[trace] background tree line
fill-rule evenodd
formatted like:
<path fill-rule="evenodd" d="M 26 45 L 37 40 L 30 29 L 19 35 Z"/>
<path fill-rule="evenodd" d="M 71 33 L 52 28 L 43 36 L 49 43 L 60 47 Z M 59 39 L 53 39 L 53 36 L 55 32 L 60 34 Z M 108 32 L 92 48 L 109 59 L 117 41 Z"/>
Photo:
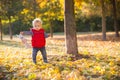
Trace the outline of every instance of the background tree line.
<path fill-rule="evenodd" d="M 39 17 L 43 20 L 43 26 L 46 30 L 46 31 L 51 33 L 51 37 L 53 37 L 53 32 L 63 32 L 64 30 L 66 37 L 66 45 L 68 49 L 67 51 L 69 51 L 66 53 L 78 53 L 77 48 L 77 46 L 76 41 L 77 43 L 76 34 L 76 29 L 78 32 L 83 31 L 102 31 L 103 36 L 103 40 L 106 40 L 106 31 L 113 31 L 114 29 L 116 37 L 119 37 L 119 27 L 120 23 L 117 22 L 120 21 L 120 8 L 119 10 L 120 4 L 120 0 L 0 0 L 0 23 L 1 41 L 2 39 L 2 33 L 6 34 L 10 34 L 10 39 L 12 39 L 12 35 L 14 34 L 18 34 L 21 30 L 30 30 L 28 29 L 32 27 L 32 24 L 31 23 L 34 18 Z M 70 47 L 71 44 L 75 44 L 74 45 Z"/>
<path fill-rule="evenodd" d="M 64 16 L 63 9 L 63 0 L 51 0 L 53 1 L 47 0 L 0 0 L 0 6 L 1 4 L 0 10 L 1 8 L 0 13 L 1 13 L 0 17 L 2 21 L 3 31 L 4 34 L 18 34 L 20 30 L 28 30 L 32 25 L 31 26 L 31 22 L 35 17 L 39 17 L 42 18 L 44 26 L 47 32 L 63 32 L 64 30 Z M 100 1 L 94 0 L 75 0 L 75 14 L 77 30 L 78 32 L 82 31 L 101 31 L 102 26 L 101 19 L 101 12 Z M 106 21 L 106 25 L 107 31 L 112 31 L 114 30 L 113 25 L 114 25 L 113 16 L 113 9 L 112 4 L 113 6 L 113 1 L 117 1 L 116 2 L 117 18 L 118 18 L 117 21 L 120 21 L 120 9 L 119 11 L 120 4 L 120 0 L 104 0 L 105 7 Z M 10 30 L 11 29 L 13 30 Z"/>

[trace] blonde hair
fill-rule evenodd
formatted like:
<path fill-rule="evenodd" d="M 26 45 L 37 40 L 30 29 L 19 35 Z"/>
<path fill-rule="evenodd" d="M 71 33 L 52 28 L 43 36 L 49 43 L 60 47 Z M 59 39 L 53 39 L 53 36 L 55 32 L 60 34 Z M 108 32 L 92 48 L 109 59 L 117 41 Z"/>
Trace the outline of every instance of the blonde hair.
<path fill-rule="evenodd" d="M 42 20 L 39 18 L 35 18 L 32 22 L 33 28 L 35 23 L 36 22 L 40 22 L 42 25 Z"/>

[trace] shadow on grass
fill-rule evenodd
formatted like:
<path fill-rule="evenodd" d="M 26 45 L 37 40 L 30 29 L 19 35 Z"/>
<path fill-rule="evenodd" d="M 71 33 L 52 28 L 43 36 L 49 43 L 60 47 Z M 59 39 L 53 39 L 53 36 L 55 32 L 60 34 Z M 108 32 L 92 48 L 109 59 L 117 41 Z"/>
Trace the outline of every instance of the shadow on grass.
<path fill-rule="evenodd" d="M 0 45 L 9 46 L 15 47 L 19 47 L 19 48 L 23 47 L 20 42 L 18 42 L 10 40 L 2 40 L 4 41 L 0 41 Z"/>
<path fill-rule="evenodd" d="M 0 65 L 0 80 L 11 80 L 14 75 L 13 76 L 14 72 L 11 72 L 9 71 L 10 67 L 8 65 L 7 67 L 3 66 Z"/>
<path fill-rule="evenodd" d="M 76 61 L 81 59 L 85 59 L 95 61 L 99 63 L 105 62 L 107 66 L 109 62 L 110 64 L 111 60 L 115 59 L 114 60 L 114 65 L 118 67 L 120 67 L 120 62 L 115 60 L 117 59 L 116 58 L 111 56 L 105 55 L 101 55 L 98 60 L 98 57 L 97 59 L 95 55 L 87 55 L 80 54 L 76 55 L 73 59 Z M 117 74 L 113 75 L 115 74 L 111 75 L 110 79 L 108 73 L 104 74 L 105 75 L 97 74 L 92 74 L 92 72 L 89 76 L 89 74 L 84 74 L 85 78 L 86 76 L 88 80 L 94 79 L 95 80 L 104 80 L 102 79 L 107 80 L 120 80 L 120 75 L 119 74 L 115 75 Z"/>
<path fill-rule="evenodd" d="M 102 35 L 98 34 L 93 34 L 95 35 L 87 34 L 89 35 L 80 36 L 79 35 L 78 40 L 85 41 L 104 41 L 102 39 Z M 117 42 L 119 42 L 120 41 L 120 37 L 115 37 L 115 35 L 113 34 L 107 34 L 106 39 L 106 41 Z"/>
<path fill-rule="evenodd" d="M 77 38 L 79 41 L 103 41 L 102 38 L 102 34 L 96 34 L 98 33 L 94 34 L 85 34 L 83 35 L 79 34 Z M 106 36 L 106 41 L 117 42 L 119 42 L 120 41 L 120 37 L 114 37 L 116 36 L 112 33 L 113 34 L 108 33 Z M 64 42 L 65 38 L 63 37 L 55 37 L 51 39 L 54 40 L 63 40 Z"/>
<path fill-rule="evenodd" d="M 59 67 L 60 71 L 61 72 L 65 70 L 65 69 L 70 70 L 76 70 L 74 69 L 78 70 L 80 68 L 76 66 L 78 65 L 76 64 L 72 65 L 72 66 L 66 63 L 62 63 L 60 65 L 59 61 L 62 62 L 61 61 L 65 62 L 63 61 L 68 61 L 69 64 L 70 62 L 70 61 L 74 63 L 74 61 L 85 59 L 88 60 L 95 62 L 99 63 L 97 64 L 104 62 L 105 62 L 106 65 L 111 62 L 111 59 L 115 59 L 115 57 L 109 57 L 111 56 L 106 57 L 105 55 L 101 55 L 99 61 L 98 58 L 97 59 L 95 55 L 94 55 L 87 55 L 79 54 L 75 56 L 63 55 L 59 56 L 61 55 L 49 55 L 48 58 L 49 61 L 54 61 L 49 64 L 53 64 L 51 65 L 55 66 Z M 89 72 L 89 68 L 87 73 L 85 73 L 83 72 L 88 70 L 81 70 L 81 75 L 84 76 L 85 76 L 86 80 L 120 80 L 120 78 L 119 74 L 115 75 L 114 74 L 110 74 L 110 77 L 108 72 L 110 71 L 106 71 L 105 74 L 95 73 L 94 73 L 90 71 Z M 115 62 L 115 66 L 120 67 L 115 60 L 114 64 Z M 91 68 L 95 66 L 93 65 L 92 65 Z M 82 63 L 78 64 L 79 65 Z"/>

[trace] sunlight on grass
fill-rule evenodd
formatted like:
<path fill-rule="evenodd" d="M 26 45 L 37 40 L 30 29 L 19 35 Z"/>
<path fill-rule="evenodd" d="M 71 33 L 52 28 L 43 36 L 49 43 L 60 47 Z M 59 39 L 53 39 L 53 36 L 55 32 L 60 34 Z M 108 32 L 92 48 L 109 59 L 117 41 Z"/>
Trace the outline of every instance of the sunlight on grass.
<path fill-rule="evenodd" d="M 81 40 L 84 36 L 79 36 L 82 38 L 78 39 L 78 44 L 79 54 L 83 57 L 80 59 L 73 59 L 75 58 L 71 55 L 69 55 L 65 54 L 64 39 L 55 39 L 48 38 L 47 41 L 46 50 L 47 48 L 48 59 L 49 63 L 47 64 L 43 63 L 41 53 L 40 55 L 40 51 L 38 54 L 37 59 L 38 62 L 37 65 L 33 64 L 32 62 L 31 55 L 31 51 L 33 50 L 25 48 L 23 44 L 19 41 L 21 40 L 15 41 L 6 40 L 0 42 L 0 79 L 7 80 L 52 80 L 97 80 L 119 80 L 120 78 L 120 41 L 105 41 L 105 42 L 98 40 L 86 40 L 86 38 Z M 88 38 L 91 39 L 91 38 L 92 37 Z"/>

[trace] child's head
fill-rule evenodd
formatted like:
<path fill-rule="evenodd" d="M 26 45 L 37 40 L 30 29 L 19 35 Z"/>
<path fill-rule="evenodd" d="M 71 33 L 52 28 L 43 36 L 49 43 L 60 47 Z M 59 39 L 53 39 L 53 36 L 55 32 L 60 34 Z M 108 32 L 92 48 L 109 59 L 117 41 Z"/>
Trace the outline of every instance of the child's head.
<path fill-rule="evenodd" d="M 42 28 L 42 23 L 41 19 L 37 18 L 33 20 L 32 23 L 34 29 L 38 30 Z"/>

